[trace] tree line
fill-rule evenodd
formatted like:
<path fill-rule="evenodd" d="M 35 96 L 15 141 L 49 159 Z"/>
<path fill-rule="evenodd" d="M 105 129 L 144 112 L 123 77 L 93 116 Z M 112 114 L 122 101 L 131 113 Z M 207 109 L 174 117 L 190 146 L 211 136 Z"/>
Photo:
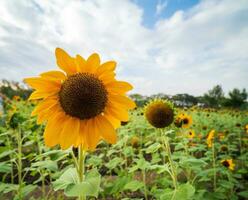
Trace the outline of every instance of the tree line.
<path fill-rule="evenodd" d="M 138 106 L 143 106 L 148 101 L 153 98 L 157 98 L 168 99 L 172 101 L 178 106 L 184 107 L 188 107 L 196 105 L 203 107 L 214 107 L 212 108 L 228 107 L 246 109 L 248 109 L 248 104 L 247 100 L 248 94 L 246 90 L 247 89 L 241 89 L 235 88 L 229 91 L 227 95 L 225 95 L 225 94 L 221 86 L 222 85 L 216 85 L 211 89 L 201 96 L 195 96 L 185 93 L 184 94 L 168 95 L 161 93 L 154 95 L 149 96 L 145 96 L 138 94 L 134 94 L 130 95 L 131 98 L 135 100 Z"/>

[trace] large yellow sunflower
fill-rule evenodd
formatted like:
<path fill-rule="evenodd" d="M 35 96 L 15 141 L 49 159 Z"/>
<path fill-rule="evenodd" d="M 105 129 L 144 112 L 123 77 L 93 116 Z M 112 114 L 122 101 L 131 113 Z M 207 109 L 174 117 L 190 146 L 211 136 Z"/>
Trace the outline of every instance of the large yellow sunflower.
<path fill-rule="evenodd" d="M 37 123 L 47 122 L 44 134 L 45 144 L 50 147 L 60 144 L 62 149 L 66 149 L 72 146 L 76 147 L 81 146 L 85 149 L 95 150 L 99 140 L 103 139 L 112 144 L 116 142 L 117 138 L 115 129 L 119 127 L 121 121 L 128 121 L 128 109 L 135 108 L 135 103 L 125 95 L 132 87 L 129 83 L 115 80 L 115 74 L 116 62 L 111 61 L 100 64 L 100 58 L 98 54 L 94 53 L 86 60 L 78 54 L 75 58 L 68 55 L 64 50 L 57 48 L 55 52 L 57 64 L 62 71 L 50 71 L 43 73 L 38 77 L 32 78 L 26 78 L 24 81 L 36 90 L 31 95 L 29 99 L 43 99 L 33 111 L 31 115 L 38 115 Z"/>

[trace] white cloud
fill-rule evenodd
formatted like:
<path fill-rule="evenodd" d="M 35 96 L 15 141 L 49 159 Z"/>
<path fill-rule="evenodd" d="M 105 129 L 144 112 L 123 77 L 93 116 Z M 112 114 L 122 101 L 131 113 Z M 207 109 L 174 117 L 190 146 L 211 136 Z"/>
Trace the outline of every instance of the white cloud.
<path fill-rule="evenodd" d="M 168 4 L 168 1 L 163 1 L 163 2 L 160 0 L 159 0 L 156 6 L 156 15 L 159 15 L 164 11 Z"/>
<path fill-rule="evenodd" d="M 146 94 L 161 92 L 172 94 L 186 92 L 193 94 L 201 94 L 207 90 L 215 84 L 222 84 L 225 90 L 235 87 L 247 87 L 248 80 L 245 76 L 248 72 L 248 4 L 246 0 L 233 1 L 229 0 L 205 0 L 187 11 L 177 11 L 171 18 L 158 20 L 152 30 L 142 26 L 143 10 L 130 0 L 88 0 L 80 1 L 52 0 L 48 1 L 30 0 L 16 1 L 2 0 L 0 10 L 0 78 L 20 80 L 28 76 L 33 76 L 45 70 L 54 69 L 55 65 L 54 50 L 57 46 L 64 48 L 72 55 L 80 54 L 86 57 L 93 52 L 97 52 L 101 54 L 103 61 L 110 59 L 117 60 L 119 65 L 118 70 L 119 77 L 131 81 L 135 87 L 134 91 Z"/>

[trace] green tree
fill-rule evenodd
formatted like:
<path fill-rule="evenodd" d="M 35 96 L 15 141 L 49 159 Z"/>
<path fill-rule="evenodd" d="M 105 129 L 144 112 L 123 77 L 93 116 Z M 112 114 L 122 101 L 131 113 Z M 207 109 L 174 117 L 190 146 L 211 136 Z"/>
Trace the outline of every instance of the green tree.
<path fill-rule="evenodd" d="M 221 104 L 224 98 L 224 93 L 222 88 L 221 85 L 217 85 L 215 86 L 205 94 L 204 93 L 203 100 L 208 106 L 215 107 L 219 107 Z"/>
<path fill-rule="evenodd" d="M 229 97 L 231 97 L 227 99 L 227 105 L 233 107 L 237 108 L 243 106 L 246 102 L 248 95 L 246 89 L 243 89 L 242 91 L 236 88 L 233 89 L 233 90 L 229 92 Z"/>

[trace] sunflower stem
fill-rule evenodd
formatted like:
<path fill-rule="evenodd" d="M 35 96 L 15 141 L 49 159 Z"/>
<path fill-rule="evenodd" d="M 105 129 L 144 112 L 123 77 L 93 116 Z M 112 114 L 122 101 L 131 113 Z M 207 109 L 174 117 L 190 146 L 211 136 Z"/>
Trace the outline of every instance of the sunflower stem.
<path fill-rule="evenodd" d="M 17 135 L 18 151 L 17 155 L 18 159 L 17 163 L 18 177 L 18 182 L 19 186 L 17 191 L 18 195 L 18 199 L 21 200 L 22 198 L 22 188 L 23 184 L 22 179 L 22 141 L 21 130 L 19 126 L 17 132 L 16 130 Z"/>
<path fill-rule="evenodd" d="M 216 170 L 215 155 L 215 151 L 214 140 L 212 143 L 212 152 L 213 166 L 214 180 L 213 181 L 214 191 L 216 191 Z"/>
<path fill-rule="evenodd" d="M 169 142 L 169 138 L 167 136 L 163 136 L 163 131 L 161 128 L 161 136 L 165 150 L 167 151 L 167 154 L 170 165 L 171 176 L 172 178 L 174 188 L 176 191 L 178 183 L 177 182 L 177 175 L 176 168 L 172 159 L 172 156 Z"/>
<path fill-rule="evenodd" d="M 84 181 L 85 165 L 84 166 L 85 162 L 86 152 L 84 150 L 82 146 L 80 146 L 79 149 L 78 165 L 78 173 L 79 181 L 80 183 Z M 86 200 L 86 196 L 79 196 L 79 200 Z"/>

